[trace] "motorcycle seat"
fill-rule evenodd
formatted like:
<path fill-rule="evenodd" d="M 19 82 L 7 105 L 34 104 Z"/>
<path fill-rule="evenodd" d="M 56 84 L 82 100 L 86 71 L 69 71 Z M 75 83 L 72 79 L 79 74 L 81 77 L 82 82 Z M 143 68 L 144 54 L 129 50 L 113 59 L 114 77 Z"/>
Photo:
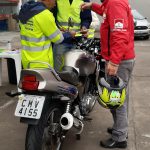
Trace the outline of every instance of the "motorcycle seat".
<path fill-rule="evenodd" d="M 71 84 L 76 85 L 78 84 L 79 80 L 78 79 L 79 75 L 76 69 L 70 66 L 65 66 L 63 67 L 61 72 L 57 72 L 60 78 L 64 81 Z"/>

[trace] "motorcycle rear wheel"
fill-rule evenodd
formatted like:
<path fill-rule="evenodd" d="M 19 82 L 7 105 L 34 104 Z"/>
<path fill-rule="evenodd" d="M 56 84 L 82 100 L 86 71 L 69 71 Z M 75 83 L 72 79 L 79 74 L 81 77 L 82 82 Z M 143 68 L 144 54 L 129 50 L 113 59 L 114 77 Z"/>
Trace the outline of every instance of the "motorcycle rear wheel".
<path fill-rule="evenodd" d="M 55 104 L 51 104 L 47 111 L 43 112 L 40 119 L 39 123 L 36 125 L 29 125 L 27 130 L 26 137 L 25 146 L 25 150 L 60 150 L 62 142 L 62 137 L 61 139 L 62 134 L 62 130 L 59 124 L 60 120 L 60 116 L 61 117 L 63 113 L 62 109 L 62 105 L 53 103 Z M 53 128 L 55 131 L 52 133 Z"/>

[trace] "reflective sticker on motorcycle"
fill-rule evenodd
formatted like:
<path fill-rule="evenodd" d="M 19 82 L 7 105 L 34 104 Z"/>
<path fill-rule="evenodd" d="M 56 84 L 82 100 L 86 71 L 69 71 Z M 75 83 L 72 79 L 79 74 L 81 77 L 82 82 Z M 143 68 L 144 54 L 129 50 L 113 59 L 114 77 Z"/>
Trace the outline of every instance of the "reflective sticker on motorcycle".
<path fill-rule="evenodd" d="M 115 19 L 114 22 L 114 29 L 123 29 L 124 27 L 124 19 Z"/>

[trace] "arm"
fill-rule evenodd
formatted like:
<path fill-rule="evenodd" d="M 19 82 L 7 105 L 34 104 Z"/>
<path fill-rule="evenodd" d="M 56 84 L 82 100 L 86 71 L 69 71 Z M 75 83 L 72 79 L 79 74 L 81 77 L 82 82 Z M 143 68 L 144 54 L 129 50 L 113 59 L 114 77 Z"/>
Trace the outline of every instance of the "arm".
<path fill-rule="evenodd" d="M 121 61 L 126 52 L 128 43 L 129 36 L 128 29 L 128 15 L 127 8 L 118 3 L 112 3 L 108 10 L 108 14 L 109 18 L 108 17 L 110 28 L 110 37 L 111 41 L 110 44 L 110 48 L 111 54 L 109 62 L 107 65 L 107 71 L 109 75 L 116 75 L 116 74 L 118 70 L 119 64 Z"/>
<path fill-rule="evenodd" d="M 63 42 L 67 42 L 69 40 L 67 39 L 72 39 L 75 35 L 76 33 L 72 31 L 73 32 L 65 31 L 63 32 L 62 33 L 64 38 Z M 58 8 L 57 10 L 57 5 L 51 10 L 54 16 L 57 27 L 59 28 L 59 26 L 57 20 L 57 14 Z M 62 31 L 61 28 L 60 30 Z"/>
<path fill-rule="evenodd" d="M 108 18 L 110 26 L 110 40 L 111 38 L 110 47 L 111 55 L 110 57 L 110 61 L 115 64 L 119 64 L 121 61 L 126 52 L 129 40 L 128 23 L 128 15 L 127 8 L 119 3 L 112 3 L 111 7 L 109 8 L 108 13 L 109 18 Z"/>
<path fill-rule="evenodd" d="M 103 11 L 101 6 L 103 6 L 97 3 L 92 3 L 91 9 L 98 14 L 102 16 L 103 15 Z"/>
<path fill-rule="evenodd" d="M 91 24 L 92 20 L 91 10 L 87 9 L 83 11 L 82 10 L 80 14 L 81 22 L 81 29 L 82 27 L 89 28 L 90 24 Z M 84 2 L 91 2 L 88 0 L 84 0 Z"/>
<path fill-rule="evenodd" d="M 82 11 L 85 10 L 89 9 L 93 11 L 102 16 L 103 12 L 102 7 L 103 6 L 97 3 L 89 2 L 83 2 L 85 3 L 81 4 L 81 9 Z"/>
<path fill-rule="evenodd" d="M 38 21 L 40 29 L 41 29 L 45 36 L 49 38 L 52 41 L 50 42 L 57 43 L 61 43 L 64 39 L 64 38 L 61 31 L 57 28 L 54 17 L 53 18 L 53 14 L 50 11 L 46 10 L 44 11 L 37 16 L 39 17 L 35 19 Z M 49 29 L 47 28 L 48 26 L 49 28 Z"/>

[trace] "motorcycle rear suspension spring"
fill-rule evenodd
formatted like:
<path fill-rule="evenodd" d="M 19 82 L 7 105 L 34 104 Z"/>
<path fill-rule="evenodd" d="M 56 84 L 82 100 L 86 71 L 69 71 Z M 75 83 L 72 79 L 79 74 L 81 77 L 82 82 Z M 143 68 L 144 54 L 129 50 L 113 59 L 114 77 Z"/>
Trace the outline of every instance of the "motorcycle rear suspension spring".
<path fill-rule="evenodd" d="M 67 102 L 66 111 L 66 113 L 69 113 L 71 109 L 71 102 Z"/>

